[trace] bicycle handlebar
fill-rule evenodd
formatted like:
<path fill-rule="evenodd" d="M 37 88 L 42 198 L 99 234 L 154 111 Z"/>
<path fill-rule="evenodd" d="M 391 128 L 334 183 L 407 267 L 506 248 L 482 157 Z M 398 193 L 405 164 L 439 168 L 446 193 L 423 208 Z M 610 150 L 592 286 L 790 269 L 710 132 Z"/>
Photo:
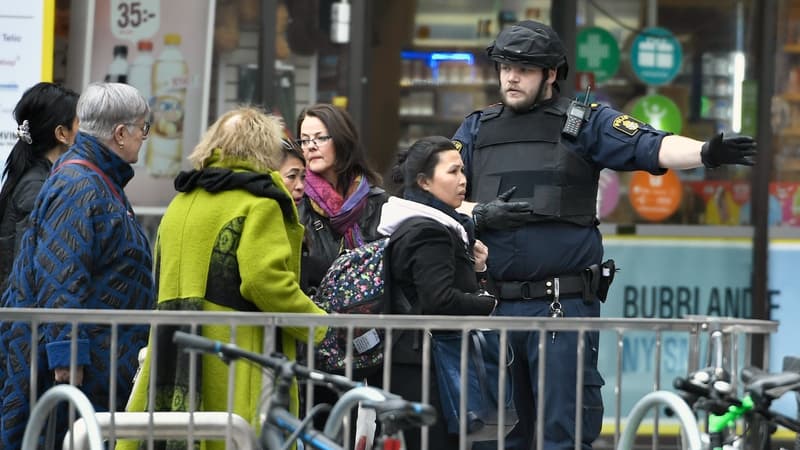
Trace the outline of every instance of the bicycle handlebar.
<path fill-rule="evenodd" d="M 381 402 L 364 402 L 365 406 L 376 410 L 376 414 L 379 421 L 387 428 L 385 432 L 390 435 L 407 428 L 415 428 L 432 425 L 436 422 L 437 414 L 435 408 L 427 404 L 406 401 L 399 397 Z"/>
<path fill-rule="evenodd" d="M 173 336 L 174 343 L 187 349 L 216 354 L 225 359 L 245 358 L 267 368 L 274 369 L 277 376 L 289 380 L 293 377 L 328 383 L 346 391 L 331 411 L 323 433 L 329 436 L 336 436 L 342 421 L 341 417 L 360 401 L 367 407 L 375 410 L 377 418 L 383 423 L 386 434 L 393 434 L 403 429 L 431 425 L 436 422 L 436 410 L 430 405 L 408 401 L 396 395 L 378 388 L 370 387 L 342 376 L 314 370 L 282 357 L 266 356 L 244 350 L 232 344 L 227 344 L 200 336 L 179 331 L 176 331 Z"/>
<path fill-rule="evenodd" d="M 200 336 L 179 331 L 176 331 L 173 336 L 174 343 L 187 349 L 220 355 L 224 358 L 231 359 L 243 358 L 254 362 L 264 367 L 275 370 L 278 376 L 291 378 L 296 377 L 330 384 L 341 389 L 351 389 L 364 385 L 360 382 L 355 382 L 346 377 L 310 369 L 295 362 L 289 360 L 284 356 L 279 357 L 262 355 L 244 350 L 232 344 L 227 344 Z"/>

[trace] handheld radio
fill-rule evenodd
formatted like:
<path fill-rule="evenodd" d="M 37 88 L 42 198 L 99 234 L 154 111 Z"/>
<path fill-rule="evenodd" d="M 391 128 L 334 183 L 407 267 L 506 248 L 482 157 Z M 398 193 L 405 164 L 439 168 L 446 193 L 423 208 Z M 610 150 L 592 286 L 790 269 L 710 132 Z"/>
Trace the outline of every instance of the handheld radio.
<path fill-rule="evenodd" d="M 566 121 L 562 129 L 562 133 L 573 137 L 577 137 L 584 121 L 589 118 L 590 110 L 588 99 L 589 99 L 590 86 L 588 84 L 583 104 L 576 100 L 571 101 L 568 108 Z"/>

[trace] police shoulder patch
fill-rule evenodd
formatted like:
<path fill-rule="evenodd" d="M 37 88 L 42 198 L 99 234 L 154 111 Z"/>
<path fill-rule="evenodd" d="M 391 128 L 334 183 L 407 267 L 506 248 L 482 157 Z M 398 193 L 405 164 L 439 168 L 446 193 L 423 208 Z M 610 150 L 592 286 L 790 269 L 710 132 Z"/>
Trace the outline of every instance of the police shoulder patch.
<path fill-rule="evenodd" d="M 461 151 L 463 147 L 463 143 L 457 140 L 452 140 L 452 142 L 454 146 L 455 149 L 460 152 Z"/>
<path fill-rule="evenodd" d="M 644 123 L 626 114 L 623 114 L 618 116 L 613 120 L 612 124 L 612 128 L 625 134 L 630 136 L 634 136 L 640 129 L 641 126 L 645 125 Z"/>

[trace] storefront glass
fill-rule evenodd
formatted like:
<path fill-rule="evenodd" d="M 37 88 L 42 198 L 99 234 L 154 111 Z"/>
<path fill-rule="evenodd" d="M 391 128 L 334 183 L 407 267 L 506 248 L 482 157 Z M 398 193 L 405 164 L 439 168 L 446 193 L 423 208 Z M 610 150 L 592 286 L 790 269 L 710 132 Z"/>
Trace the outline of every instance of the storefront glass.
<path fill-rule="evenodd" d="M 770 185 L 770 224 L 775 225 L 782 225 L 794 227 L 800 225 L 800 149 L 800 1 L 792 0 L 781 1 L 778 15 L 776 51 L 775 92 L 772 104 L 772 124 L 774 151 L 772 178 Z"/>
<path fill-rule="evenodd" d="M 575 86 L 563 86 L 563 94 L 583 96 L 590 85 L 589 101 L 608 104 L 664 130 L 705 141 L 717 133 L 754 135 L 756 84 L 748 78 L 747 56 L 756 39 L 751 35 L 752 1 L 706 2 L 616 0 L 612 2 L 577 1 L 575 47 L 568 49 Z M 397 143 L 400 148 L 427 134 L 452 135 L 463 117 L 473 110 L 498 101 L 496 72 L 485 56 L 485 48 L 500 29 L 510 23 L 529 18 L 550 24 L 552 11 L 550 1 L 519 1 L 485 2 L 474 0 L 419 0 L 416 7 L 412 30 L 401 54 L 398 112 L 399 132 Z M 732 167 L 713 170 L 676 171 L 663 177 L 651 177 L 645 174 L 603 171 L 599 212 L 604 223 L 633 224 L 750 225 L 750 168 Z"/>

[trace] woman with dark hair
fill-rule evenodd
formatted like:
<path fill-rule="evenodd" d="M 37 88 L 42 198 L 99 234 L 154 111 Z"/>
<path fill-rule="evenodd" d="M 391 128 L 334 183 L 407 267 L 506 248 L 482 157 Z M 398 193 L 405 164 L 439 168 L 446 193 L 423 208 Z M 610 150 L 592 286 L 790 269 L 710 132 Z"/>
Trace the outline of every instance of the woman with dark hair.
<path fill-rule="evenodd" d="M 290 141 L 284 139 L 283 148 L 283 158 L 278 170 L 285 186 L 296 204 L 300 205 L 304 197 L 306 178 L 306 162 L 301 151 Z M 327 270 L 329 264 L 321 258 L 310 254 L 308 239 L 308 233 L 305 233 L 303 241 L 301 259 L 300 286 L 309 296 L 313 296 Z"/>
<path fill-rule="evenodd" d="M 0 195 L 0 293 L 3 291 L 29 215 L 32 209 L 37 195 L 49 173 L 54 161 L 72 145 L 78 130 L 78 122 L 76 112 L 78 94 L 62 86 L 47 82 L 41 82 L 28 89 L 14 108 L 13 115 L 18 125 L 17 130 L 18 139 L 6 161 L 2 177 L 4 181 Z"/>
<path fill-rule="evenodd" d="M 380 206 L 387 200 L 387 193 L 380 187 L 381 177 L 368 166 L 365 151 L 352 120 L 347 112 L 331 104 L 317 104 L 302 110 L 298 118 L 296 134 L 307 163 L 305 197 L 299 206 L 299 212 L 309 238 L 309 244 L 312 255 L 322 257 L 328 267 L 343 250 L 354 248 L 382 237 L 375 231 L 380 215 Z"/>
<path fill-rule="evenodd" d="M 305 190 L 306 168 L 306 162 L 301 150 L 291 141 L 283 139 L 282 153 L 283 157 L 278 171 L 280 174 L 283 182 L 295 203 L 299 204 L 302 200 Z"/>
<path fill-rule="evenodd" d="M 80 125 L 74 144 L 53 165 L 30 214 L 30 223 L 20 244 L 0 305 L 14 308 L 105 309 L 109 315 L 122 314 L 124 310 L 148 310 L 153 308 L 154 294 L 151 247 L 123 189 L 135 174 L 132 164 L 138 162 L 139 152 L 150 131 L 148 102 L 134 87 L 118 83 L 94 83 L 84 88 L 76 107 Z M 80 387 L 97 411 L 108 411 L 110 407 L 123 408 L 130 394 L 139 351 L 146 343 L 149 328 L 144 325 L 121 325 L 113 329 L 107 325 L 40 322 L 34 331 L 31 323 L 21 321 L 3 323 L 0 349 L 25 348 L 34 340 L 38 343 L 37 352 L 7 351 L 0 362 L 5 367 L 0 398 L 0 449 L 13 450 L 19 449 L 29 416 L 33 393 L 39 396 L 56 384 L 69 383 Z M 56 424 L 56 442 L 61 442 L 68 427 L 68 414 L 58 412 Z M 112 361 L 114 378 L 110 369 Z"/>
<path fill-rule="evenodd" d="M 466 182 L 460 154 L 450 139 L 439 136 L 431 136 L 418 140 L 408 150 L 398 154 L 398 163 L 392 170 L 393 180 L 402 186 L 402 198 L 391 197 L 383 207 L 378 231 L 391 237 L 391 252 L 387 266 L 394 299 L 401 292 L 410 308 L 399 310 L 400 302 L 393 302 L 393 313 L 421 315 L 490 315 L 497 304 L 496 298 L 481 289 L 480 284 L 484 284 L 488 251 L 485 245 L 476 240 L 471 218 L 456 211 L 465 198 Z M 392 347 L 391 391 L 409 400 L 421 401 L 422 349 L 420 332 L 403 332 Z M 441 406 L 435 371 L 430 370 L 430 402 L 440 413 L 437 423 L 429 429 L 429 448 L 458 448 L 458 436 L 448 434 L 445 419 L 441 416 Z M 420 447 L 420 430 L 413 429 L 405 431 L 408 450 Z"/>
<path fill-rule="evenodd" d="M 301 221 L 305 227 L 305 236 L 308 252 L 303 262 L 306 266 L 300 270 L 305 273 L 309 286 L 315 284 L 308 277 L 310 271 L 325 273 L 339 254 L 348 249 L 352 249 L 382 237 L 377 231 L 381 205 L 385 203 L 388 196 L 382 188 L 380 176 L 370 168 L 366 160 L 366 153 L 352 120 L 346 111 L 330 104 L 316 104 L 301 111 L 296 122 L 297 145 L 302 149 L 306 162 L 305 196 L 298 206 Z M 326 386 L 314 386 L 314 402 L 333 404 L 340 395 Z M 370 385 L 379 385 L 382 373 L 375 368 L 354 371 L 352 379 L 365 380 Z M 327 414 L 316 415 L 314 421 L 315 426 L 323 427 Z M 309 261 L 315 261 L 315 269 L 310 268 Z"/>

